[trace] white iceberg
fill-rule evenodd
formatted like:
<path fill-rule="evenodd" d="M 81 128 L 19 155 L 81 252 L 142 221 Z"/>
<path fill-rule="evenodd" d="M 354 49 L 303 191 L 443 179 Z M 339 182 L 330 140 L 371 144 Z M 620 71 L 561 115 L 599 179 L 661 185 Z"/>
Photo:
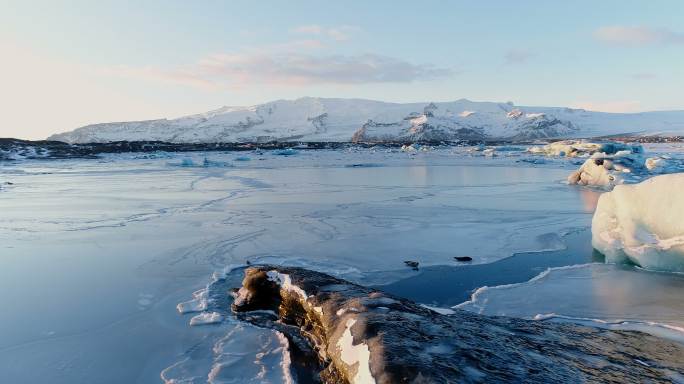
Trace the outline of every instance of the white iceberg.
<path fill-rule="evenodd" d="M 644 160 L 640 151 L 622 150 L 613 154 L 609 154 L 602 152 L 596 152 L 588 159 L 584 163 L 579 169 L 568 176 L 567 180 L 569 184 L 574 184 L 596 186 L 610 189 L 616 185 L 624 183 L 625 179 L 625 175 L 630 175 L 644 171 Z"/>
<path fill-rule="evenodd" d="M 592 222 L 592 244 L 594 248 L 604 254 L 607 262 L 630 262 L 647 269 L 655 270 L 684 272 L 684 193 L 684 173 L 657 176 L 635 185 L 620 185 L 615 187 L 613 191 L 601 195 Z"/>

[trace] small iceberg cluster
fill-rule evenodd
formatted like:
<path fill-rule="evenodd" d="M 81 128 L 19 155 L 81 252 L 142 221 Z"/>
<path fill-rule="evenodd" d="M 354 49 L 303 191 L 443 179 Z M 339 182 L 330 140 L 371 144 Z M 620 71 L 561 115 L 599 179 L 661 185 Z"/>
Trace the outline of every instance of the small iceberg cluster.
<path fill-rule="evenodd" d="M 401 150 L 403 152 L 415 153 L 416 152 L 426 152 L 431 150 L 432 149 L 428 146 L 423 146 L 413 143 L 415 144 L 405 145 L 407 144 L 402 145 Z"/>
<path fill-rule="evenodd" d="M 643 148 L 639 145 L 633 145 L 614 142 L 592 142 L 585 140 L 564 140 L 555 142 L 542 146 L 537 146 L 528 148 L 528 152 L 534 154 L 539 154 L 548 156 L 571 157 L 585 157 L 590 156 L 596 153 L 602 153 L 607 155 L 611 155 L 623 151 L 643 153 Z"/>
<path fill-rule="evenodd" d="M 618 185 L 611 191 L 601 195 L 592 222 L 592 246 L 606 256 L 607 262 L 630 262 L 647 269 L 666 271 L 684 272 L 684 194 L 684 173 L 660 175 L 635 185 Z"/>

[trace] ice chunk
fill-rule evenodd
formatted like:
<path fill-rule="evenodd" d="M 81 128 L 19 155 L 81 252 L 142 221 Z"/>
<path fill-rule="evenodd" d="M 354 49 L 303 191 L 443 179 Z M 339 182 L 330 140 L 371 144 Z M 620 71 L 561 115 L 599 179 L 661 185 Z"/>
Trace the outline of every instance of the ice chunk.
<path fill-rule="evenodd" d="M 193 293 L 193 299 L 185 302 L 179 303 L 176 308 L 182 314 L 194 312 L 199 312 L 203 311 L 207 309 L 208 289 L 204 288 Z"/>
<path fill-rule="evenodd" d="M 298 152 L 295 150 L 291 148 L 288 148 L 284 149 L 280 149 L 272 151 L 273 155 L 285 156 L 289 156 L 296 155 Z"/>
<path fill-rule="evenodd" d="M 625 174 L 639 173 L 643 173 L 644 169 L 644 161 L 641 153 L 627 150 L 623 150 L 610 155 L 604 152 L 599 152 L 595 153 L 588 159 L 584 163 L 579 169 L 568 176 L 568 183 L 573 184 L 596 186 L 603 187 L 609 190 L 616 185 L 621 184 L 625 182 Z"/>
<path fill-rule="evenodd" d="M 223 316 L 216 312 L 204 312 L 191 318 L 190 323 L 191 326 L 211 324 L 218 323 L 223 320 Z"/>
<path fill-rule="evenodd" d="M 606 162 L 605 159 L 591 158 L 586 160 L 584 164 L 579 169 L 568 176 L 567 180 L 569 184 L 574 184 L 596 186 L 610 188 L 623 183 L 624 181 L 621 175 L 617 172 L 613 171 L 611 162 Z"/>
<path fill-rule="evenodd" d="M 496 148 L 488 148 L 483 151 L 483 155 L 487 157 L 492 157 L 496 156 L 495 149 Z"/>
<path fill-rule="evenodd" d="M 647 269 L 684 272 L 684 199 L 682 193 L 684 189 L 684 173 L 657 176 L 636 185 L 619 185 L 611 192 L 601 194 L 592 222 L 592 246 L 606 256 L 608 262 L 621 262 L 628 261 Z"/>

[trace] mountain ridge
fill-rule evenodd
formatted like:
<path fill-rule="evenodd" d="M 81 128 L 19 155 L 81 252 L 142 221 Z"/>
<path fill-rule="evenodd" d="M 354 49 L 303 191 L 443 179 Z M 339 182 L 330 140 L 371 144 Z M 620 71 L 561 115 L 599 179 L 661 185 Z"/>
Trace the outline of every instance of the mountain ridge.
<path fill-rule="evenodd" d="M 484 102 L 463 99 L 447 102 L 396 103 L 365 99 L 303 97 L 295 100 L 278 100 L 250 106 L 225 106 L 203 113 L 184 116 L 174 119 L 160 119 L 92 124 L 67 132 L 52 135 L 47 139 L 73 143 L 100 143 L 118 141 L 161 141 L 174 143 L 247 142 L 296 141 L 325 142 L 444 141 L 482 139 L 528 140 L 533 139 L 567 138 L 629 134 L 661 134 L 684 135 L 684 111 L 668 111 L 629 113 L 608 113 L 561 107 L 539 107 L 517 106 L 512 103 Z"/>

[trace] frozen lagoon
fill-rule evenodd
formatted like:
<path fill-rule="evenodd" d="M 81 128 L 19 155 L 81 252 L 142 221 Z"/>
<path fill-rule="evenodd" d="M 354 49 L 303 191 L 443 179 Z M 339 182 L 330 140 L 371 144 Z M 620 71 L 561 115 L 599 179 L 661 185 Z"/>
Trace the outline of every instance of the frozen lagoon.
<path fill-rule="evenodd" d="M 163 370 L 168 378 L 205 381 L 217 356 L 210 350 L 232 330 L 259 333 L 263 340 L 251 347 L 242 343 L 243 353 L 256 354 L 255 348 L 267 348 L 270 357 L 279 356 L 277 337 L 228 320 L 218 326 L 188 327 L 191 315 L 178 316 L 175 305 L 192 297 L 192 292 L 205 286 L 213 272 L 232 266 L 263 262 L 305 266 L 364 284 L 388 284 L 421 274 L 403 266 L 403 260 L 416 260 L 423 266 L 457 266 L 453 256 L 471 256 L 474 263 L 491 263 L 521 252 L 563 249 L 563 235 L 588 228 L 598 192 L 564 185 L 568 173 L 578 165 L 563 159 L 530 164 L 528 155 L 512 151 L 493 158 L 472 155 L 460 148 L 444 148 L 428 152 L 408 153 L 387 150 L 301 151 L 288 157 L 271 153 L 205 153 L 107 156 L 99 160 L 30 161 L 1 164 L 0 182 L 12 182 L 0 189 L 0 298 L 4 306 L 0 323 L 0 375 L 10 382 L 157 382 Z M 285 378 L 267 357 L 262 362 L 277 382 Z M 241 379 L 262 369 L 240 369 Z"/>

